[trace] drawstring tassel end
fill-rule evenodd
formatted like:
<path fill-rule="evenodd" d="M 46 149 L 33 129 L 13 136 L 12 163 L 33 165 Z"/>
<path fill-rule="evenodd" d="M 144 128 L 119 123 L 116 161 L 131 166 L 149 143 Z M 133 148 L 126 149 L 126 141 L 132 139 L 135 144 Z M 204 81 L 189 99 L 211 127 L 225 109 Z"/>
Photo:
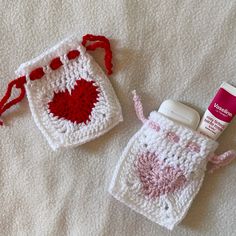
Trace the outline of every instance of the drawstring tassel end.
<path fill-rule="evenodd" d="M 140 97 L 137 95 L 136 90 L 134 90 L 132 91 L 133 97 L 134 105 L 137 116 L 141 122 L 142 121 L 144 124 L 147 120 L 144 115 L 142 103 Z"/>
<path fill-rule="evenodd" d="M 26 82 L 26 78 L 27 77 L 23 76 L 11 81 L 8 85 L 7 90 L 4 96 L 0 101 L 0 116 L 7 110 L 14 105 L 20 102 L 24 97 L 26 92 L 25 89 L 24 85 Z M 12 100 L 8 102 L 8 101 L 11 96 L 14 85 L 17 89 L 20 89 L 20 93 L 19 96 Z M 3 126 L 3 122 L 0 118 L 0 126 Z"/>
<path fill-rule="evenodd" d="M 211 164 L 211 166 L 209 170 L 209 173 L 213 173 L 215 170 L 225 166 L 229 164 L 234 160 L 236 159 L 236 151 L 234 150 L 230 150 L 220 155 L 214 155 L 211 157 L 210 157 L 209 161 Z"/>

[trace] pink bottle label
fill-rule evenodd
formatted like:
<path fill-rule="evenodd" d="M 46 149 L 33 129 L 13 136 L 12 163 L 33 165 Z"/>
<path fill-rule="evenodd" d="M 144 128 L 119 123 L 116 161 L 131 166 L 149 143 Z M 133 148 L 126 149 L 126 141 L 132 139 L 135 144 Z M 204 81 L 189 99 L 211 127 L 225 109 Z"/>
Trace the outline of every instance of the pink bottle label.
<path fill-rule="evenodd" d="M 225 122 L 230 123 L 236 113 L 236 96 L 234 96 L 221 87 L 212 101 L 208 109 L 215 117 Z"/>

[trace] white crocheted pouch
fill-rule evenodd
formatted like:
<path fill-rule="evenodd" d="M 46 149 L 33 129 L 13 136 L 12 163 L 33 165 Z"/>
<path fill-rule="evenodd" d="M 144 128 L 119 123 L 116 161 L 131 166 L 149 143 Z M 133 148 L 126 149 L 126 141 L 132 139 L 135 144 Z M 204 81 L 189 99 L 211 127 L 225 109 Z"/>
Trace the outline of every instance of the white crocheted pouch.
<path fill-rule="evenodd" d="M 122 121 L 122 113 L 120 104 L 109 80 L 103 71 L 94 60 L 86 51 L 98 48 L 105 48 L 105 63 L 108 74 L 112 73 L 112 66 L 111 62 L 112 56 L 109 40 L 103 36 L 85 35 L 82 42 L 76 38 L 67 39 L 36 58 L 21 65 L 16 72 L 17 76 L 21 76 L 15 82 L 16 87 L 21 88 L 23 93 L 25 88 L 31 111 L 36 124 L 46 138 L 50 145 L 54 150 L 58 148 L 76 146 L 89 141 L 103 134 Z M 86 46 L 89 41 L 93 43 Z"/>
<path fill-rule="evenodd" d="M 137 212 L 145 216 L 151 220 L 171 230 L 176 225 L 184 218 L 194 198 L 201 187 L 208 161 L 217 147 L 218 143 L 165 117 L 156 111 L 151 112 L 150 117 L 146 120 L 142 114 L 142 107 L 138 104 L 136 108 L 137 115 L 144 123 L 142 127 L 131 139 L 128 143 L 118 163 L 112 180 L 110 186 L 109 191 L 114 197 L 128 206 Z M 140 103 L 136 96 L 136 103 Z"/>

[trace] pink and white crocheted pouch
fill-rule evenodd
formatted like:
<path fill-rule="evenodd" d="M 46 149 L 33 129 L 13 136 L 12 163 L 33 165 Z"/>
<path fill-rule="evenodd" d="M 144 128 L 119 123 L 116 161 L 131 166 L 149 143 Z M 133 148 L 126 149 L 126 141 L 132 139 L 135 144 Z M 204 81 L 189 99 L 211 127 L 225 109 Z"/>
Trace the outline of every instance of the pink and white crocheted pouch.
<path fill-rule="evenodd" d="M 206 137 L 165 117 L 156 111 L 152 112 L 147 120 L 142 113 L 142 109 L 138 103 L 136 111 L 138 116 L 144 123 L 142 127 L 131 139 L 128 143 L 118 163 L 112 180 L 110 186 L 109 191 L 114 197 L 128 206 L 137 212 L 145 216 L 151 220 L 171 230 L 184 218 L 194 198 L 198 192 L 201 186 L 203 181 L 207 163 L 218 145 L 217 142 Z M 136 99 L 137 103 L 141 102 Z"/>
<path fill-rule="evenodd" d="M 108 75 L 112 73 L 112 66 L 111 62 L 112 56 L 109 40 L 103 36 L 85 35 L 82 42 L 76 38 L 67 39 L 47 51 L 34 59 L 23 64 L 19 68 L 16 73 L 19 77 L 15 82 L 16 87 L 21 89 L 23 94 L 25 86 L 27 96 L 34 121 L 45 137 L 50 145 L 54 150 L 58 148 L 76 146 L 92 140 L 106 132 L 122 121 L 122 113 L 120 104 L 109 80 L 103 71 L 94 60 L 87 52 L 89 50 L 94 50 L 99 47 L 105 49 L 105 63 Z M 91 40 L 92 44 L 85 46 Z"/>

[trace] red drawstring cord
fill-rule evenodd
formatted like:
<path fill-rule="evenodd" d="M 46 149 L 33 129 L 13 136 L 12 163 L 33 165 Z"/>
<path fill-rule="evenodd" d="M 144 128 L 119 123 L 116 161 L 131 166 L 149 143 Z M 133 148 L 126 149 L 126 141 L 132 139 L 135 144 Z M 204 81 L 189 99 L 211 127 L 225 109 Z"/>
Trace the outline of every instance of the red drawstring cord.
<path fill-rule="evenodd" d="M 100 41 L 110 44 L 108 39 L 104 36 L 97 35 L 87 34 L 88 35 L 84 35 L 83 38 L 82 44 L 84 45 L 88 42 L 86 41 Z"/>
<path fill-rule="evenodd" d="M 11 81 L 8 85 L 7 90 L 4 96 L 0 101 L 0 116 L 8 109 L 14 105 L 20 102 L 24 97 L 26 92 L 25 93 L 25 89 L 24 85 L 26 82 L 26 78 L 27 77 L 23 76 Z M 7 103 L 8 100 L 11 96 L 12 90 L 14 86 L 19 89 L 20 89 L 20 93 L 19 96 L 12 100 Z M 3 125 L 3 121 L 0 120 L 0 125 Z"/>
<path fill-rule="evenodd" d="M 93 51 L 97 48 L 103 48 L 105 51 L 105 57 L 104 57 L 106 69 L 107 69 L 107 73 L 108 75 L 112 74 L 112 66 L 113 68 L 112 61 L 112 52 L 110 47 L 110 43 L 108 39 L 106 37 L 102 36 L 97 36 L 89 34 L 83 36 L 82 45 L 87 49 L 85 50 L 89 50 Z M 90 45 L 86 46 L 86 45 L 88 41 L 97 41 Z"/>

